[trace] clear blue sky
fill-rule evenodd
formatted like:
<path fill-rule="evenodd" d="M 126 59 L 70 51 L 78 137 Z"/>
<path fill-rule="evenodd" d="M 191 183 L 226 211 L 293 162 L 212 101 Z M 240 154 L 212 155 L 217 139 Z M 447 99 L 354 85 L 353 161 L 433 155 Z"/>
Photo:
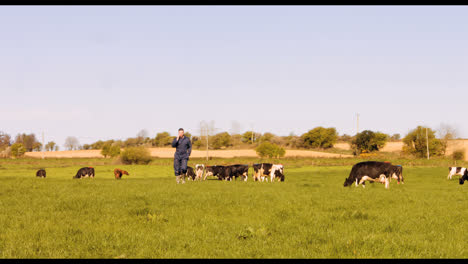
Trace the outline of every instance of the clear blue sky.
<path fill-rule="evenodd" d="M 200 120 L 213 120 L 220 131 L 229 131 L 233 120 L 239 122 L 242 131 L 249 130 L 252 123 L 255 131 L 287 135 L 292 132 L 299 135 L 316 126 L 335 127 L 340 134 L 356 134 L 356 113 L 360 113 L 360 128 L 403 135 L 419 124 L 437 128 L 442 122 L 454 126 L 461 137 L 468 138 L 467 112 L 468 108 L 468 6 L 164 6 L 0 6 L 0 130 L 14 136 L 21 132 L 40 134 L 44 130 L 47 141 L 53 140 L 63 147 L 66 136 L 76 136 L 82 145 L 100 139 L 123 139 L 134 136 L 143 128 L 153 136 L 158 132 L 168 131 L 175 135 L 178 128 L 182 127 L 196 135 Z"/>

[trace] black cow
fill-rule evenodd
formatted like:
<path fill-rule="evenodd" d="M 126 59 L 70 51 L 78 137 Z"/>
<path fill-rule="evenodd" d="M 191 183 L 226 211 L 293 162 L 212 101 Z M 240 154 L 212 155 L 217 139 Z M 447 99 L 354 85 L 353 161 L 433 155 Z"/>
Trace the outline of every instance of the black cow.
<path fill-rule="evenodd" d="M 186 178 L 187 176 L 189 180 L 191 180 L 195 181 L 196 177 L 196 175 L 193 168 L 189 166 L 187 166 Z"/>
<path fill-rule="evenodd" d="M 230 174 L 231 180 L 233 176 L 237 180 L 238 177 L 241 177 L 241 180 L 247 181 L 249 165 L 246 165 L 237 164 L 233 165 L 228 166 L 231 168 Z"/>
<path fill-rule="evenodd" d="M 90 167 L 84 167 L 80 169 L 79 169 L 77 173 L 73 178 L 78 179 L 89 177 L 94 178 L 95 174 L 95 172 L 94 168 Z"/>
<path fill-rule="evenodd" d="M 46 177 L 46 171 L 43 169 L 39 169 L 36 173 L 36 177 L 46 178 L 44 177 Z"/>
<path fill-rule="evenodd" d="M 205 181 L 207 177 L 210 176 L 218 177 L 219 180 L 222 180 L 224 175 L 224 168 L 225 166 L 218 165 L 214 165 L 212 166 L 206 166 L 204 179 Z"/>
<path fill-rule="evenodd" d="M 357 187 L 361 183 L 365 188 L 365 181 L 377 181 L 385 184 L 385 188 L 389 188 L 389 178 L 392 176 L 396 169 L 395 166 L 389 163 L 385 162 L 369 161 L 365 161 L 367 162 L 362 162 L 358 163 L 353 166 L 351 171 L 349 177 L 345 179 L 344 186 L 350 186 L 354 181 Z"/>

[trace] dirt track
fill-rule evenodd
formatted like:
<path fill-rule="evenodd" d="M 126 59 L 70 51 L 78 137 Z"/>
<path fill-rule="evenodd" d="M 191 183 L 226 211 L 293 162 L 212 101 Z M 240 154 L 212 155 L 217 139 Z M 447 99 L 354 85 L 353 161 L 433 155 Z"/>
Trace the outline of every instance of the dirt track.
<path fill-rule="evenodd" d="M 77 150 L 75 151 L 64 151 L 44 152 L 44 157 L 49 158 L 100 158 L 104 157 L 100 154 L 100 150 Z M 228 158 L 237 157 L 258 157 L 254 150 L 246 149 L 242 150 L 209 150 L 209 156 L 212 157 Z M 352 155 L 338 154 L 304 150 L 286 150 L 285 157 L 292 157 L 296 156 L 301 157 L 352 157 Z M 171 148 L 149 148 L 152 157 L 173 158 L 175 149 Z M 206 157 L 206 150 L 193 150 L 190 157 L 197 158 Z M 27 152 L 25 156 L 29 157 L 42 158 L 42 152 Z"/>

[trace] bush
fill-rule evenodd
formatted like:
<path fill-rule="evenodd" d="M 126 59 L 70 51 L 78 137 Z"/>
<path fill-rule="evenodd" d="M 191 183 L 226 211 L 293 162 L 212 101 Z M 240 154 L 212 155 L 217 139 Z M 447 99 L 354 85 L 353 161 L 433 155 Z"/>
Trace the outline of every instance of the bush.
<path fill-rule="evenodd" d="M 142 147 L 129 147 L 124 150 L 121 154 L 121 159 L 124 164 L 147 164 L 151 161 L 151 157 L 149 152 L 146 148 Z"/>
<path fill-rule="evenodd" d="M 210 143 L 214 150 L 215 149 L 220 149 L 223 147 L 227 147 L 232 146 L 230 133 L 226 132 L 221 132 L 223 133 L 219 133 L 210 138 Z"/>
<path fill-rule="evenodd" d="M 303 146 L 306 148 L 318 148 L 325 149 L 333 147 L 338 137 L 337 130 L 334 128 L 317 127 L 302 135 L 301 138 L 303 141 Z"/>
<path fill-rule="evenodd" d="M 354 154 L 357 155 L 363 153 L 368 153 L 372 152 L 377 151 L 384 147 L 388 139 L 388 135 L 379 132 L 375 132 L 368 130 L 362 132 L 357 134 L 355 138 L 351 141 L 351 145 L 354 150 Z"/>
<path fill-rule="evenodd" d="M 455 160 L 464 160 L 465 158 L 465 150 L 463 149 L 458 149 L 460 150 L 455 150 L 452 154 L 452 158 Z"/>
<path fill-rule="evenodd" d="M 24 144 L 18 143 L 16 143 L 11 146 L 11 156 L 15 158 L 20 157 L 24 155 L 26 151 L 26 148 L 22 145 Z"/>
<path fill-rule="evenodd" d="M 413 154 L 419 157 L 426 157 L 427 153 L 426 132 L 426 127 L 419 126 L 411 131 L 403 138 L 403 142 L 405 145 L 403 149 L 405 153 Z M 442 156 L 445 152 L 446 147 L 441 140 L 435 137 L 435 131 L 429 128 L 427 128 L 429 150 L 430 156 Z"/>
<path fill-rule="evenodd" d="M 285 153 L 285 149 L 275 144 L 268 142 L 264 142 L 260 144 L 256 149 L 257 154 L 261 157 L 277 158 L 284 157 Z"/>

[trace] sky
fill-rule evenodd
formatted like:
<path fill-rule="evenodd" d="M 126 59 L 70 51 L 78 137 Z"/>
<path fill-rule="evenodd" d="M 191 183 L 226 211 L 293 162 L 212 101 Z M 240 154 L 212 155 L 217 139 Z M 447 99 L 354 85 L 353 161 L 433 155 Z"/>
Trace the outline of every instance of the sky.
<path fill-rule="evenodd" d="M 168 131 L 174 136 L 180 126 L 194 135 L 199 134 L 199 121 L 214 121 L 218 131 L 253 130 L 260 133 L 271 132 L 280 135 L 300 135 L 317 126 L 335 127 L 340 134 L 355 135 L 357 128 L 356 114 L 359 113 L 359 130 L 372 130 L 390 134 L 399 133 L 403 136 L 419 124 L 436 129 L 443 123 L 456 128 L 459 137 L 468 138 L 468 124 L 465 120 L 468 106 L 468 6 L 0 6 L 0 130 L 14 136 L 19 133 L 35 133 L 39 138 L 44 131 L 45 142 L 54 141 L 62 148 L 67 136 L 76 136 L 82 145 L 102 139 L 126 139 L 145 129 L 152 138 L 159 132 Z"/>

